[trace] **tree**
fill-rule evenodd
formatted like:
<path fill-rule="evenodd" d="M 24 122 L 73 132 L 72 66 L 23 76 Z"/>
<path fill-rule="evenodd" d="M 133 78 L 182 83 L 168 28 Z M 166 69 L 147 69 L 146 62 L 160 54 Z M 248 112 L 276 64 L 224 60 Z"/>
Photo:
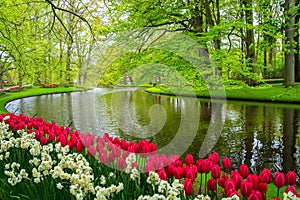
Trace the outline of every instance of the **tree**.
<path fill-rule="evenodd" d="M 295 18 L 294 12 L 295 6 L 295 0 L 286 0 L 284 4 L 285 20 L 285 37 L 284 58 L 284 83 L 285 87 L 294 86 L 295 80 L 295 65 L 294 48 L 293 44 L 294 38 Z"/>

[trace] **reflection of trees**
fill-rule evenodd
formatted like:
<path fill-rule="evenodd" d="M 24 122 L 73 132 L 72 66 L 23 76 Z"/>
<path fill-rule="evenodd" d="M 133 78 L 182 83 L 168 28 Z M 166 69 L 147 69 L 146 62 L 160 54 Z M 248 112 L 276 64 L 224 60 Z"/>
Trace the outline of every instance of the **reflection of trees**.
<path fill-rule="evenodd" d="M 256 106 L 249 105 L 247 106 L 242 106 L 244 107 L 245 117 L 244 116 L 245 123 L 244 127 L 245 135 L 244 143 L 245 147 L 244 163 L 248 165 L 249 166 L 251 166 L 251 160 L 253 159 L 253 155 L 254 151 L 253 152 L 254 136 L 255 138 L 254 134 L 257 130 L 254 125 L 257 124 L 258 108 L 260 107 Z"/>
<path fill-rule="evenodd" d="M 299 114 L 298 110 L 294 109 L 283 109 L 283 139 L 282 137 L 283 143 L 283 152 L 282 150 L 283 159 L 282 166 L 285 173 L 290 170 L 294 170 L 297 169 L 296 166 L 296 159 L 293 154 L 296 152 L 296 136 L 298 127 L 297 120 L 299 116 Z M 298 175 L 299 173 L 300 172 L 298 168 Z"/>

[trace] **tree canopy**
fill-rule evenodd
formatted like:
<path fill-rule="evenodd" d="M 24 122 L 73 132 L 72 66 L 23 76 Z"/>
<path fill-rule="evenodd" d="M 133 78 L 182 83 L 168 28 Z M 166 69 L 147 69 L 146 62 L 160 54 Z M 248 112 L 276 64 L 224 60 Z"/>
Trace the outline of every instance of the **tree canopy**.
<path fill-rule="evenodd" d="M 160 39 L 163 34 L 178 32 L 191 38 L 200 45 L 199 56 L 203 52 L 214 64 L 226 84 L 246 84 L 254 86 L 270 78 L 284 78 L 286 87 L 291 86 L 300 79 L 299 50 L 299 2 L 292 0 L 287 1 L 275 0 L 174 0 L 135 1 L 127 0 L 84 1 L 78 0 L 45 0 L 41 1 L 21 0 L 12 1 L 8 0 L 2 0 L 0 15 L 0 88 L 5 80 L 16 84 L 37 83 L 71 83 L 75 82 L 79 84 L 96 83 L 103 85 L 112 85 L 129 78 L 131 84 L 143 84 L 151 82 L 160 83 L 167 72 L 165 67 L 150 69 L 153 80 L 146 80 L 140 77 L 139 81 L 135 81 L 131 76 L 139 74 L 134 71 L 130 74 L 134 67 L 151 63 L 156 63 L 168 66 L 170 71 L 175 70 L 193 84 L 200 85 L 204 83 L 201 76 L 192 68 L 190 63 L 174 53 L 153 48 L 148 49 L 146 44 Z M 123 54 L 118 52 L 122 43 L 139 39 L 140 46 L 136 46 Z M 160 69 L 162 75 L 156 75 Z M 121 58 L 114 55 L 122 55 Z"/>

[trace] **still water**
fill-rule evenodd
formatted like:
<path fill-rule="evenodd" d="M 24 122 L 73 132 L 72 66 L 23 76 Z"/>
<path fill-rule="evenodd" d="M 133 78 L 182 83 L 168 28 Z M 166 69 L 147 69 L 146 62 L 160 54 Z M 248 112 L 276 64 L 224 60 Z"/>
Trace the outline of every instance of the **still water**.
<path fill-rule="evenodd" d="M 175 153 L 184 156 L 187 152 L 193 154 L 196 158 L 206 156 L 209 152 L 217 151 L 221 157 L 227 156 L 231 158 L 234 167 L 244 163 L 248 164 L 254 173 L 258 173 L 265 167 L 270 168 L 273 172 L 280 171 L 296 170 L 300 175 L 300 108 L 287 105 L 238 102 L 212 102 L 200 99 L 149 94 L 135 88 L 107 89 L 99 88 L 89 91 L 46 95 L 26 98 L 13 101 L 6 105 L 6 109 L 17 114 L 22 113 L 31 117 L 36 116 L 42 117 L 47 121 L 54 121 L 60 125 L 69 126 L 73 129 L 79 129 L 83 134 L 88 132 L 98 135 L 102 135 L 106 132 L 114 136 L 131 140 L 148 139 L 157 144 L 159 153 Z"/>

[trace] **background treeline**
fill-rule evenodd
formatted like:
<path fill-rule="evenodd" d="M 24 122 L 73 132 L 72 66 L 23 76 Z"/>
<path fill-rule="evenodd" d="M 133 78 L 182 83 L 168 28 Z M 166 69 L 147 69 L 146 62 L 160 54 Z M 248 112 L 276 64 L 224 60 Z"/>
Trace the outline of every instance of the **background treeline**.
<path fill-rule="evenodd" d="M 1 88 L 4 80 L 17 84 L 34 83 L 64 83 L 75 82 L 79 84 L 98 84 L 106 86 L 125 83 L 143 84 L 150 83 L 163 83 L 164 77 L 169 76 L 168 81 L 178 79 L 178 74 L 192 84 L 199 85 L 204 84 L 201 75 L 185 60 L 171 52 L 155 49 L 145 49 L 133 48 L 130 52 L 115 60 L 110 58 L 117 50 L 112 51 L 108 46 L 112 44 L 116 46 L 125 39 L 116 36 L 130 30 L 141 30 L 139 37 L 145 39 L 154 33 L 147 32 L 148 28 L 158 28 L 165 32 L 179 32 L 185 34 L 199 43 L 208 54 L 220 72 L 225 83 L 230 84 L 242 84 L 246 83 L 251 86 L 259 85 L 264 79 L 277 78 L 283 78 L 286 86 L 293 86 L 294 82 L 300 80 L 299 53 L 299 1 L 263 0 L 157 0 L 150 1 L 136 0 L 83 1 L 79 0 L 48 0 L 42 1 L 20 0 L 13 1 L 7 0 L 2 0 L 0 16 L 0 84 Z M 148 74 L 147 78 L 143 77 L 137 70 L 132 70 L 141 65 Z M 156 68 L 146 67 L 150 63 L 157 63 Z M 172 69 L 179 73 L 172 78 L 171 73 Z M 134 79 L 134 75 L 140 78 Z"/>

